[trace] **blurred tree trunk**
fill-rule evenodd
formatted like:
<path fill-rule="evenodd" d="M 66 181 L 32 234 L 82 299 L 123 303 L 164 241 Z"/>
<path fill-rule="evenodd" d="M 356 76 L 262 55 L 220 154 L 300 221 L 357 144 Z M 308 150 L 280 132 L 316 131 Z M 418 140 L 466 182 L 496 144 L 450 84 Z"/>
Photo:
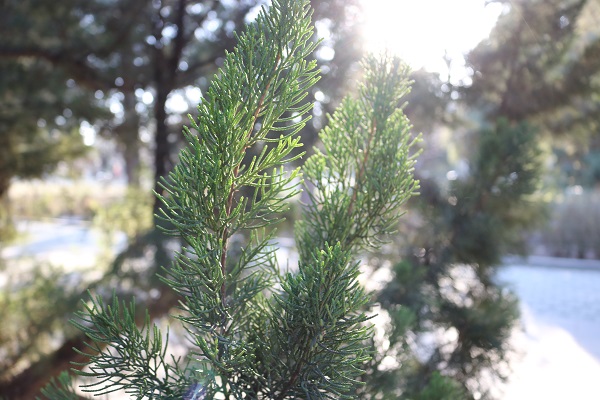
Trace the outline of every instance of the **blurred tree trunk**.
<path fill-rule="evenodd" d="M 131 187 L 140 187 L 140 153 L 141 141 L 139 140 L 140 118 L 135 108 L 136 104 L 135 94 L 133 90 L 123 91 L 124 97 L 123 105 L 124 107 L 124 116 L 125 120 L 121 127 L 122 129 L 118 136 L 123 148 L 123 153 L 125 164 L 125 171 L 127 178 L 127 184 Z"/>
<path fill-rule="evenodd" d="M 8 200 L 8 190 L 10 186 L 11 176 L 9 165 L 7 165 L 10 161 L 11 156 L 10 143 L 10 139 L 9 135 L 0 133 L 0 244 L 7 238 L 10 237 L 10 233 L 12 224 L 10 216 Z"/>
<path fill-rule="evenodd" d="M 164 190 L 159 184 L 161 178 L 166 176 L 169 171 L 171 166 L 170 155 L 170 148 L 168 127 L 166 123 L 166 113 L 165 106 L 169 90 L 158 85 L 154 106 L 156 122 L 154 158 L 154 190 L 156 193 L 163 194 Z M 156 214 L 161 206 L 157 197 L 155 197 L 154 206 L 154 214 Z"/>
<path fill-rule="evenodd" d="M 137 79 L 133 67 L 133 52 L 129 53 L 123 53 L 124 61 L 124 67 L 123 71 L 125 76 L 124 80 L 126 84 L 122 90 L 123 95 L 124 121 L 118 128 L 117 137 L 121 144 L 125 165 L 124 165 L 128 186 L 136 188 L 140 187 L 140 154 L 141 142 L 139 138 L 139 132 L 141 125 L 140 116 L 136 109 L 137 100 L 135 94 L 136 87 L 135 83 Z"/>

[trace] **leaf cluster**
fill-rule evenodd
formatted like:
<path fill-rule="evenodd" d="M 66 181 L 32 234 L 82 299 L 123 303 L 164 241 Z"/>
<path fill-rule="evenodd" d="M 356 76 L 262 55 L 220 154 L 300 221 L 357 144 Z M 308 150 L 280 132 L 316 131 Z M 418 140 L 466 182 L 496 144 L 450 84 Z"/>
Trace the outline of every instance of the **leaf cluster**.
<path fill-rule="evenodd" d="M 398 105 L 401 98 L 409 93 L 408 68 L 398 59 L 391 60 L 370 56 L 363 63 L 365 78 L 357 100 L 346 98 L 335 113 L 331 116 L 329 125 L 324 128 L 321 135 L 324 151 L 318 151 L 305 163 L 304 170 L 315 190 L 310 190 L 307 217 L 298 223 L 297 236 L 301 239 L 300 251 L 314 247 L 320 248 L 323 244 L 340 242 L 349 248 L 377 246 L 385 236 L 393 233 L 399 207 L 418 190 L 418 182 L 413 179 L 412 174 L 417 153 L 411 150 L 419 138 L 410 138 L 410 123 Z"/>
<path fill-rule="evenodd" d="M 147 313 L 141 324 L 136 319 L 136 309 L 135 302 L 128 304 L 121 302 L 114 295 L 112 304 L 106 306 L 99 296 L 85 305 L 85 309 L 81 314 L 81 320 L 76 320 L 72 323 L 90 338 L 89 350 L 78 352 L 92 361 L 88 371 L 78 371 L 79 376 L 96 378 L 92 383 L 81 385 L 83 391 L 102 395 L 122 390 L 136 398 L 155 398 L 172 399 L 179 398 L 185 389 L 185 371 L 180 366 L 180 360 L 176 359 L 168 360 L 166 345 L 168 338 L 168 333 L 164 338 L 157 326 L 151 324 Z"/>

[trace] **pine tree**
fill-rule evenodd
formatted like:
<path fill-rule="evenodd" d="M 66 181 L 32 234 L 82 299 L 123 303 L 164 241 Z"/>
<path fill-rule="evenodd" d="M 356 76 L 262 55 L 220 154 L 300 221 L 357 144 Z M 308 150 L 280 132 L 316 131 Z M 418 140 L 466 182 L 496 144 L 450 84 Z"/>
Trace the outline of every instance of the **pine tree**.
<path fill-rule="evenodd" d="M 415 158 L 409 122 L 397 104 L 408 91 L 407 67 L 398 59 L 387 56 L 365 58 L 365 79 L 356 99 L 345 98 L 320 136 L 324 147 L 308 159 L 303 169 L 310 201 L 295 229 L 299 258 L 297 269 L 284 273 L 274 257 L 275 227 L 291 198 L 299 194 L 300 169 L 288 170 L 284 166 L 302 155 L 292 152 L 301 145 L 297 134 L 305 123 L 311 106 L 301 103 L 319 76 L 315 61 L 305 61 L 317 44 L 311 41 L 310 9 L 307 0 L 275 0 L 238 39 L 238 46 L 229 54 L 184 133 L 188 145 L 180 152 L 179 163 L 163 182 L 164 229 L 185 241 L 184 249 L 176 253 L 174 262 L 161 277 L 182 299 L 176 319 L 185 327 L 193 348 L 186 360 L 169 358 L 167 338 L 147 317 L 141 327 L 136 326 L 136 307 L 114 298 L 108 305 L 101 297 L 90 298 L 75 324 L 90 338 L 88 371 L 79 374 L 98 379 L 83 389 L 99 395 L 121 389 L 138 399 L 225 398 L 285 399 L 354 398 L 358 377 L 371 355 L 367 344 L 373 333 L 365 311 L 371 299 L 359 283 L 358 252 L 378 247 L 395 228 L 400 208 L 419 188 L 412 174 Z M 44 391 L 51 399 L 72 398 L 66 376 Z M 243 163 L 245 152 L 256 147 L 261 151 L 247 163 Z M 236 234 L 249 238 L 244 247 L 234 248 Z M 254 189 L 248 198 L 243 195 L 248 187 Z"/>
<path fill-rule="evenodd" d="M 518 320 L 518 302 L 512 293 L 495 282 L 494 275 L 503 255 L 524 245 L 523 231 L 539 220 L 541 210 L 533 195 L 538 187 L 541 173 L 540 153 L 535 130 L 527 124 L 513 124 L 503 119 L 479 132 L 477 146 L 472 148 L 468 173 L 443 186 L 431 179 L 421 180 L 421 195 L 411 208 L 411 225 L 396 242 L 401 258 L 392 268 L 393 279 L 377 294 L 377 299 L 389 317 L 386 329 L 386 345 L 375 358 L 366 378 L 368 385 L 364 398 L 465 400 L 470 399 L 496 399 L 501 382 L 508 377 L 510 346 L 509 338 Z M 396 359 L 396 366 L 379 367 L 385 357 Z"/>
<path fill-rule="evenodd" d="M 600 11 L 600 2 L 584 0 L 516 1 L 494 0 L 505 5 L 506 11 L 500 17 L 489 38 L 483 41 L 467 55 L 467 63 L 473 71 L 472 82 L 464 91 L 467 102 L 492 119 L 503 117 L 513 121 L 528 121 L 536 126 L 540 135 L 545 135 L 545 148 L 553 147 L 555 168 L 563 181 L 553 184 L 561 189 L 570 184 L 593 188 L 599 180 L 598 163 L 600 152 L 600 145 L 596 139 L 597 117 L 600 106 L 596 82 L 600 75 L 600 33 L 596 17 Z"/>
<path fill-rule="evenodd" d="M 77 128 L 82 119 L 92 120 L 106 115 L 94 102 L 92 93 L 71 87 L 67 83 L 68 77 L 59 71 L 53 70 L 46 65 L 32 60 L 0 60 L 0 240 L 4 241 L 10 238 L 13 231 L 8 193 L 11 184 L 14 178 L 26 179 L 37 178 L 53 170 L 56 165 L 82 155 L 86 151 Z M 44 81 L 43 87 L 39 83 L 40 79 Z"/>

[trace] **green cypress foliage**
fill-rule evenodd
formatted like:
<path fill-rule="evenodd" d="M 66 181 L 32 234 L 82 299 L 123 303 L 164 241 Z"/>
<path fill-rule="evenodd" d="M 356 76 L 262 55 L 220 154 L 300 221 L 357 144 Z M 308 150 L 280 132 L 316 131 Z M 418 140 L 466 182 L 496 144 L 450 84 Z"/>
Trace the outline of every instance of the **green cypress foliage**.
<path fill-rule="evenodd" d="M 80 374 L 98 379 L 83 389 L 99 395 L 122 389 L 134 398 L 193 399 L 319 399 L 352 398 L 365 364 L 370 358 L 368 343 L 373 334 L 365 311 L 370 299 L 359 283 L 357 252 L 378 246 L 393 230 L 401 207 L 419 188 L 412 174 L 415 160 L 409 122 L 397 104 L 409 90 L 406 67 L 398 58 L 369 56 L 364 63 L 365 79 L 356 99 L 345 99 L 321 134 L 323 149 L 307 160 L 304 170 L 310 200 L 295 231 L 300 263 L 293 272 L 282 273 L 274 258 L 275 225 L 287 209 L 290 198 L 299 193 L 300 169 L 290 171 L 284 166 L 298 157 L 292 151 L 302 145 L 297 134 L 304 126 L 310 105 L 303 102 L 309 87 L 319 79 L 316 64 L 305 60 L 315 48 L 308 0 L 273 0 L 270 10 L 261 12 L 254 24 L 238 37 L 238 46 L 227 58 L 198 108 L 198 115 L 184 131 L 188 146 L 180 152 L 179 163 L 163 182 L 166 230 L 186 243 L 161 278 L 181 296 L 180 311 L 176 316 L 186 329 L 193 348 L 186 360 L 174 360 L 168 355 L 167 338 L 147 317 L 141 327 L 136 326 L 135 307 L 115 300 L 108 306 L 100 297 L 90 300 L 76 325 L 91 338 L 89 371 Z M 45 391 L 54 398 L 69 398 L 60 394 L 60 382 Z M 244 247 L 234 248 L 234 234 L 248 238 Z M 243 162 L 247 150 L 260 149 L 249 163 Z"/>

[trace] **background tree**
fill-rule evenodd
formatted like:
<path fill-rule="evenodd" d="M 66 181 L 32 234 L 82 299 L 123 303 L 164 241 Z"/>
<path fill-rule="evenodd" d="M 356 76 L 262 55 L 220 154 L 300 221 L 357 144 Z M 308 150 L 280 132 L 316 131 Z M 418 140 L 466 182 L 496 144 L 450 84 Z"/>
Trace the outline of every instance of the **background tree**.
<path fill-rule="evenodd" d="M 544 2 L 536 1 L 517 1 L 505 2 L 505 11 L 488 38 L 468 54 L 467 62 L 474 72 L 472 85 L 466 87 L 466 100 L 472 106 L 479 109 L 489 118 L 501 116 L 515 122 L 528 121 L 535 125 L 548 141 L 553 141 L 556 154 L 568 177 L 565 183 L 584 183 L 597 174 L 596 161 L 598 151 L 593 134 L 597 129 L 597 99 L 600 64 L 600 32 L 595 21 L 600 10 L 597 2 L 584 0 L 553 0 Z M 595 171 L 584 179 L 578 171 Z M 579 166 L 582 160 L 588 168 Z"/>
<path fill-rule="evenodd" d="M 444 186 L 432 179 L 422 180 L 420 201 L 414 202 L 411 215 L 417 214 L 401 230 L 404 234 L 397 242 L 401 260 L 392 269 L 393 278 L 376 297 L 389 317 L 385 330 L 389 344 L 377 342 L 378 356 L 369 372 L 372 376 L 363 397 L 384 396 L 381 398 L 486 399 L 497 398 L 498 383 L 507 378 L 510 370 L 507 356 L 510 352 L 508 340 L 518 318 L 517 300 L 505 289 L 496 285 L 494 279 L 495 266 L 501 264 L 501 256 L 523 242 L 521 234 L 539 218 L 539 207 L 531 196 L 538 186 L 541 174 L 540 156 L 535 131 L 525 124 L 515 125 L 501 119 L 496 126 L 482 130 L 478 136 L 479 146 L 471 154 L 469 173 Z M 387 356 L 397 361 L 393 366 L 379 367 Z"/>
<path fill-rule="evenodd" d="M 138 184 L 140 124 L 144 124 L 154 132 L 153 149 L 154 173 L 155 181 L 168 172 L 178 147 L 173 145 L 179 140 L 183 118 L 167 106 L 167 101 L 175 92 L 185 98 L 186 89 L 195 88 L 206 89 L 208 82 L 207 77 L 214 73 L 226 50 L 231 50 L 233 43 L 233 30 L 242 28 L 244 21 L 252 18 L 260 1 L 256 0 L 225 2 L 206 0 L 201 2 L 177 1 L 150 2 L 139 0 L 119 0 L 112 3 L 90 1 L 70 0 L 56 7 L 48 7 L 48 2 L 30 0 L 22 2 L 8 2 L 3 13 L 2 41 L 0 45 L 0 57 L 7 59 L 33 59 L 45 62 L 63 70 L 78 86 L 101 91 L 106 102 L 119 105 L 113 119 L 97 127 L 100 132 L 112 133 L 123 147 L 130 185 Z M 318 16 L 323 30 L 328 31 L 329 39 L 324 44 L 326 50 L 319 53 L 329 62 L 324 75 L 332 81 L 327 91 L 341 90 L 349 66 L 361 56 L 353 49 L 360 49 L 352 33 L 357 19 L 351 3 L 315 1 Z M 145 104 L 140 97 L 145 91 L 152 94 L 152 104 Z M 339 93 L 329 94 L 323 99 L 339 98 Z M 31 34 L 21 35 L 24 25 Z M 335 53 L 336 45 L 341 51 Z"/>
<path fill-rule="evenodd" d="M 67 161 L 81 155 L 85 149 L 78 131 L 78 123 L 83 117 L 92 120 L 105 115 L 95 102 L 92 95 L 73 86 L 66 76 L 42 63 L 0 60 L 0 105 L 0 240 L 4 240 L 11 236 L 12 224 L 7 196 L 12 178 L 33 178 L 49 172 L 59 163 Z M 45 82 L 44 86 L 37 85 L 39 81 Z"/>
<path fill-rule="evenodd" d="M 74 116 L 67 123 L 73 123 L 73 133 L 80 143 L 75 129 L 81 119 L 93 123 L 99 133 L 106 132 L 123 142 L 125 150 L 138 154 L 140 123 L 142 128 L 153 131 L 153 104 L 145 104 L 139 96 L 145 92 L 153 93 L 152 74 L 154 46 L 169 56 L 174 38 L 169 37 L 154 41 L 150 32 L 152 18 L 165 20 L 164 32 L 156 30 L 157 34 L 173 35 L 176 2 L 153 3 L 130 1 L 107 3 L 69 1 L 52 8 L 44 2 L 7 2 L 1 16 L 3 22 L 0 27 L 3 37 L 11 39 L 0 43 L 0 58 L 9 62 L 37 63 L 46 71 L 53 71 L 59 76 L 57 84 L 68 85 L 72 91 L 86 93 L 96 108 L 105 112 L 95 120 L 84 102 L 76 100 L 70 109 Z M 177 304 L 177 298 L 153 277 L 158 265 L 166 265 L 170 262 L 165 246 L 169 245 L 158 232 L 153 231 L 136 238 L 128 249 L 119 256 L 101 279 L 93 281 L 90 288 L 99 292 L 110 292 L 114 287 L 123 299 L 137 293 L 157 293 L 157 297 L 149 297 L 137 303 L 139 308 L 148 308 L 153 319 L 162 317 Z M 27 352 L 18 352 L 8 363 L 0 382 L 0 392 L 9 394 L 10 398 L 31 398 L 48 379 L 70 366 L 70 361 L 86 361 L 72 351 L 73 347 L 82 348 L 85 337 L 70 330 L 55 329 L 58 325 L 47 324 L 45 332 L 28 336 Z M 360 31 L 355 27 L 360 22 L 352 3 L 340 1 L 332 2 L 315 2 L 315 20 L 325 22 L 321 30 L 329 37 L 319 46 L 338 49 L 334 54 L 330 51 L 319 51 L 315 57 L 321 61 L 322 77 L 318 87 L 324 105 L 319 114 L 314 113 L 315 120 L 336 103 L 339 88 L 330 82 L 344 82 L 354 70 L 353 66 L 359 57 L 360 43 L 353 40 Z M 215 70 L 224 47 L 232 45 L 232 23 L 226 21 L 227 16 L 219 2 L 186 2 L 186 20 L 189 44 L 181 58 L 187 63 L 187 71 L 177 71 L 183 82 L 193 82 L 192 86 L 204 89 L 208 86 L 207 76 Z M 169 155 L 174 153 L 182 122 L 173 110 L 167 109 Z M 14 85 L 25 85 L 46 90 L 36 75 L 25 73 L 19 79 L 9 80 Z M 253 2 L 232 2 L 228 12 L 241 18 L 244 11 L 251 19 Z M 50 333 L 55 337 L 64 336 L 57 347 L 31 345 Z M 55 320 L 62 321 L 69 318 L 70 302 L 47 311 L 56 311 Z M 37 123 L 25 109 L 20 109 L 20 122 Z M 310 143 L 316 128 L 312 126 L 302 134 L 305 142 Z M 63 280 L 49 280 L 58 291 L 63 290 Z M 86 289 L 79 288 L 69 295 L 82 297 Z M 26 35 L 15 35 L 24 25 L 28 26 Z M 128 162 L 127 171 L 135 171 L 135 162 Z M 47 120 L 52 122 L 54 111 L 48 110 Z M 59 98 L 62 91 L 50 90 Z M 194 59 L 199 69 L 190 68 Z M 107 112 L 111 104 L 116 113 Z M 152 261 L 147 258 L 148 254 L 154 254 Z M 207 62 L 212 56 L 213 64 Z"/>
<path fill-rule="evenodd" d="M 582 41 L 579 22 L 589 1 L 583 0 L 553 0 L 543 4 L 537 1 L 523 1 L 511 2 L 507 12 L 501 15 L 488 40 L 484 41 L 469 53 L 467 60 L 474 72 L 473 81 L 467 92 L 471 104 L 477 104 L 490 115 L 501 116 L 513 121 L 520 121 L 564 106 L 574 97 L 589 94 L 594 91 L 593 79 L 598 70 L 599 59 L 597 55 L 599 44 L 597 38 Z"/>
<path fill-rule="evenodd" d="M 515 121 L 527 121 L 536 126 L 549 164 L 553 164 L 553 172 L 545 176 L 545 186 L 551 200 L 550 222 L 536 237 L 536 246 L 547 254 L 577 257 L 590 257 L 597 253 L 596 247 L 587 240 L 594 230 L 587 227 L 591 218 L 581 218 L 585 213 L 584 204 L 593 204 L 599 176 L 598 121 L 598 99 L 600 32 L 596 21 L 600 11 L 598 1 L 559 1 L 547 2 L 525 1 L 506 5 L 506 12 L 500 19 L 490 38 L 472 51 L 468 59 L 474 71 L 473 85 L 467 89 L 467 99 L 471 105 L 485 105 L 484 111 L 489 115 L 502 115 Z"/>
<path fill-rule="evenodd" d="M 42 1 L 10 2 L 4 16 L 8 23 L 4 25 L 3 40 L 0 52 L 6 58 L 32 58 L 48 62 L 61 69 L 79 85 L 103 92 L 107 100 L 120 103 L 123 111 L 118 111 L 108 128 L 120 134 L 116 137 L 125 148 L 127 169 L 133 185 L 137 183 L 136 169 L 139 163 L 139 118 L 137 108 L 153 116 L 154 134 L 154 177 L 165 176 L 169 169 L 171 149 L 166 105 L 168 97 L 174 90 L 188 86 L 215 68 L 215 61 L 231 48 L 233 29 L 241 25 L 247 13 L 252 9 L 254 1 L 228 5 L 217 1 L 190 3 L 184 0 L 178 1 L 151 2 L 136 0 L 124 0 L 113 3 L 72 0 L 50 8 L 49 3 Z M 135 101 L 136 89 L 153 92 L 152 110 L 143 110 L 143 103 Z M 32 35 L 18 35 L 25 24 Z"/>

